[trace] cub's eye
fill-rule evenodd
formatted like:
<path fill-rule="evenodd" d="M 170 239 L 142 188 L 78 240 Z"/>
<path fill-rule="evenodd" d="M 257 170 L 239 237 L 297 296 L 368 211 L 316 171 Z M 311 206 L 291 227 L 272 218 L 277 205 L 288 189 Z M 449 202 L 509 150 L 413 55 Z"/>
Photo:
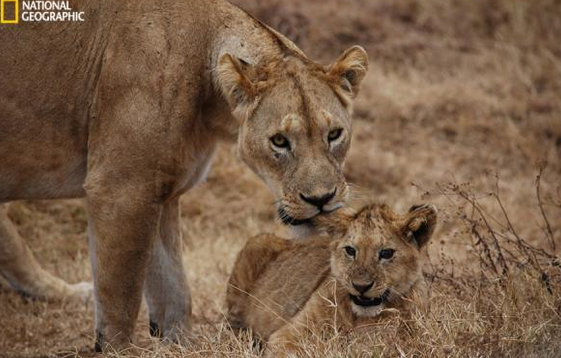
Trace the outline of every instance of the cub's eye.
<path fill-rule="evenodd" d="M 382 259 L 390 259 L 394 256 L 395 250 L 391 249 L 384 249 L 379 251 L 379 258 Z"/>
<path fill-rule="evenodd" d="M 351 257 L 355 257 L 356 255 L 356 251 L 353 247 L 349 246 L 345 246 L 344 249 L 347 255 Z"/>
<path fill-rule="evenodd" d="M 289 149 L 290 147 L 290 143 L 286 137 L 280 134 L 274 134 L 270 139 L 273 145 L 279 148 L 284 148 Z"/>
<path fill-rule="evenodd" d="M 328 134 L 328 140 L 330 141 L 334 141 L 338 139 L 342 135 L 343 129 L 341 128 L 331 130 Z"/>

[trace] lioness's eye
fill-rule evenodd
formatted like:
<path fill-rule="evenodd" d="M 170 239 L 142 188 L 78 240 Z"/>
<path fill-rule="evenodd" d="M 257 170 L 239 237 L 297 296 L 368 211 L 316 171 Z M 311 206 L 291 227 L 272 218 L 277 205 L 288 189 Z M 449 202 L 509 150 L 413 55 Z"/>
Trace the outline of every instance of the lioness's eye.
<path fill-rule="evenodd" d="M 286 137 L 280 134 L 274 134 L 270 139 L 274 146 L 278 147 L 279 148 L 290 148 L 290 143 Z"/>
<path fill-rule="evenodd" d="M 343 130 L 342 128 L 332 129 L 328 134 L 328 140 L 331 141 L 337 140 L 342 134 Z"/>
<path fill-rule="evenodd" d="M 391 249 L 384 249 L 379 251 L 379 258 L 382 259 L 390 259 L 394 256 L 395 250 Z"/>
<path fill-rule="evenodd" d="M 349 255 L 351 257 L 355 257 L 356 253 L 356 251 L 353 247 L 349 246 L 345 246 L 344 249 L 348 256 Z"/>

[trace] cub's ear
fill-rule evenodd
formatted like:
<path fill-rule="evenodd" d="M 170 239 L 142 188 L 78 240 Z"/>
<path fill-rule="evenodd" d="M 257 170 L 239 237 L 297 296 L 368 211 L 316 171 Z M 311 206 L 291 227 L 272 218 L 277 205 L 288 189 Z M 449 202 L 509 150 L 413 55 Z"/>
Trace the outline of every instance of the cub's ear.
<path fill-rule="evenodd" d="M 219 59 L 216 71 L 218 84 L 225 98 L 229 104 L 232 110 L 234 115 L 238 120 L 242 121 L 246 119 L 255 107 L 256 103 L 258 89 L 257 84 L 251 81 L 251 74 L 254 70 L 251 65 L 240 59 L 234 57 L 229 54 L 224 54 Z"/>
<path fill-rule="evenodd" d="M 350 224 L 354 218 L 354 212 L 352 209 L 344 208 L 345 209 L 340 209 L 328 214 L 319 215 L 313 218 L 312 222 L 316 230 L 321 233 L 322 232 L 326 233 L 331 236 L 339 237 L 344 235 L 347 231 Z"/>
<path fill-rule="evenodd" d="M 337 61 L 330 66 L 328 70 L 329 75 L 333 78 L 345 94 L 351 99 L 357 95 L 360 89 L 360 85 L 365 76 L 368 69 L 368 55 L 362 47 L 358 46 L 353 46 L 345 51 L 337 60 Z"/>
<path fill-rule="evenodd" d="M 434 205 L 426 204 L 424 205 L 416 205 L 411 207 L 405 217 L 404 223 L 401 229 L 405 237 L 415 243 L 420 248 L 424 246 L 430 239 L 434 231 L 437 221 L 437 210 Z"/>

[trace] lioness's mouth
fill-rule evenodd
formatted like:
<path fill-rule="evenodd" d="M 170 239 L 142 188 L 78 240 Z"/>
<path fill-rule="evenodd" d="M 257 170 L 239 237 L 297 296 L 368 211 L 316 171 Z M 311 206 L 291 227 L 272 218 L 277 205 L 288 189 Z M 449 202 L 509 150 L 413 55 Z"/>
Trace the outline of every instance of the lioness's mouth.
<path fill-rule="evenodd" d="M 387 302 L 390 294 L 390 290 L 386 290 L 381 296 L 370 298 L 362 296 L 357 296 L 349 294 L 350 297 L 354 304 L 365 307 L 373 306 L 377 306 L 383 303 Z"/>
<path fill-rule="evenodd" d="M 319 211 L 317 214 L 305 219 L 298 219 L 294 218 L 287 213 L 283 208 L 278 208 L 278 214 L 280 219 L 283 224 L 293 226 L 297 226 L 307 224 L 313 225 L 313 219 L 318 216 L 324 214 L 328 214 L 333 212 L 341 208 L 343 204 L 339 204 L 330 209 L 326 210 L 324 209 Z"/>
<path fill-rule="evenodd" d="M 296 226 L 307 224 L 311 224 L 312 222 L 313 217 L 308 218 L 304 219 L 297 219 L 292 217 L 288 214 L 286 212 L 283 208 L 278 208 L 278 213 L 279 217 L 283 224 L 287 225 Z"/>

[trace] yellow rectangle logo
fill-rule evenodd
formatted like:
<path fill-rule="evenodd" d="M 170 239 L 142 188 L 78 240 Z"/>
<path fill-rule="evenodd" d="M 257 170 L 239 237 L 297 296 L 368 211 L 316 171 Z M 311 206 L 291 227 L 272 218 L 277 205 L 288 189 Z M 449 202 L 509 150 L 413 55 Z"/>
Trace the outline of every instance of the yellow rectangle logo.
<path fill-rule="evenodd" d="M 0 24 L 17 24 L 19 20 L 19 0 L 0 0 Z M 10 18 L 6 19 L 6 4 L 11 4 L 9 3 L 13 3 L 14 8 L 13 9 L 13 18 Z"/>

